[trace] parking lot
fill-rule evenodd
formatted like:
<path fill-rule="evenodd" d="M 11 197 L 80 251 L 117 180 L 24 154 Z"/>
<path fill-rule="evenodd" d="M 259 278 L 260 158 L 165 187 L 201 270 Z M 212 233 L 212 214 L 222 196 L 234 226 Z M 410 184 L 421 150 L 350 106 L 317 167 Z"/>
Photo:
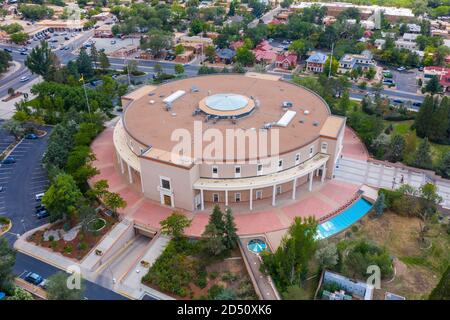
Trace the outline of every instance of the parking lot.
<path fill-rule="evenodd" d="M 123 47 L 134 44 L 134 45 L 138 45 L 139 43 L 139 39 L 127 38 L 123 39 L 123 40 L 119 38 L 94 38 L 91 40 L 95 41 L 95 45 L 97 50 L 99 50 L 104 49 L 106 54 L 109 54 Z M 115 41 L 115 44 L 111 44 L 111 41 Z"/>
<path fill-rule="evenodd" d="M 13 224 L 12 228 L 7 236 L 14 242 L 14 234 L 21 234 L 29 230 L 48 222 L 48 218 L 38 220 L 35 215 L 35 207 L 37 203 L 35 199 L 35 195 L 46 191 L 49 183 L 45 172 L 42 166 L 42 157 L 47 145 L 48 136 L 34 140 L 24 139 L 17 145 L 9 156 L 15 159 L 15 163 L 9 164 L 2 164 L 0 168 L 0 185 L 4 188 L 0 195 L 1 206 L 0 213 L 6 216 L 12 220 Z M 50 128 L 42 128 L 48 131 Z"/>
<path fill-rule="evenodd" d="M 403 71 L 400 72 L 396 70 L 391 70 L 392 75 L 396 85 L 396 89 L 400 91 L 408 92 L 412 93 L 416 93 L 418 89 L 418 87 L 416 79 L 417 75 L 417 71 L 415 70 Z"/>

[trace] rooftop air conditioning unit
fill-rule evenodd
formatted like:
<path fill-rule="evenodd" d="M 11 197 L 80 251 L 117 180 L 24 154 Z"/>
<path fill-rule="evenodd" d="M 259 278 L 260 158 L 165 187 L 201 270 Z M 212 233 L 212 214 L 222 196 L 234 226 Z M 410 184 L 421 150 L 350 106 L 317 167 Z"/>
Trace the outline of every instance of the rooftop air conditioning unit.
<path fill-rule="evenodd" d="M 149 102 L 150 104 L 154 104 L 156 102 L 154 100 L 150 100 Z"/>
<path fill-rule="evenodd" d="M 318 121 L 314 121 L 313 124 L 313 126 L 318 126 L 319 124 L 319 122 Z"/>
<path fill-rule="evenodd" d="M 309 110 L 305 110 L 304 113 L 306 115 L 307 115 L 311 112 Z"/>
<path fill-rule="evenodd" d="M 282 107 L 285 108 L 289 108 L 293 107 L 293 103 L 289 101 L 285 101 L 282 103 Z"/>

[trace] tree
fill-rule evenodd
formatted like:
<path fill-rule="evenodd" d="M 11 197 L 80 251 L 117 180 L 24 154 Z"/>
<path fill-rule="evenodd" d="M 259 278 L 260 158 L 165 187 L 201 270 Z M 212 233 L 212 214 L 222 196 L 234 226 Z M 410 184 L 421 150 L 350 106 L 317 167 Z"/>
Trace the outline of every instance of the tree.
<path fill-rule="evenodd" d="M 344 90 L 344 91 L 341 98 L 340 97 L 339 104 L 340 110 L 345 114 L 348 110 L 350 106 L 351 102 L 350 101 L 349 90 Z"/>
<path fill-rule="evenodd" d="M 156 57 L 159 57 L 164 49 L 169 49 L 172 45 L 172 39 L 171 34 L 161 30 L 153 29 L 147 34 L 147 38 L 142 41 L 141 46 L 142 49 L 150 49 L 151 53 Z"/>
<path fill-rule="evenodd" d="M 440 85 L 438 77 L 435 75 L 436 76 L 432 76 L 432 77 L 428 82 L 425 87 L 425 91 L 430 93 L 433 95 L 441 91 L 442 89 L 441 85 Z"/>
<path fill-rule="evenodd" d="M 202 236 L 205 240 L 204 244 L 207 251 L 211 254 L 215 256 L 216 256 L 222 253 L 226 248 L 222 234 L 218 229 L 214 223 L 208 223 L 205 227 L 205 229 L 202 235 Z"/>
<path fill-rule="evenodd" d="M 33 296 L 27 291 L 15 285 L 10 294 L 6 299 L 7 300 L 20 300 L 18 301 L 25 300 L 34 300 Z"/>
<path fill-rule="evenodd" d="M 330 56 L 325 63 L 323 73 L 328 76 L 330 71 L 330 61 L 331 63 L 331 75 L 336 75 L 339 65 L 338 59 L 335 57 L 331 60 Z"/>
<path fill-rule="evenodd" d="M 401 135 L 395 134 L 391 139 L 388 150 L 387 149 L 386 157 L 389 161 L 393 162 L 402 161 L 406 143 L 405 139 Z"/>
<path fill-rule="evenodd" d="M 324 240 L 323 239 L 319 245 L 319 247 L 315 253 L 315 257 L 319 265 L 320 269 L 326 269 L 334 267 L 338 262 L 339 258 L 336 245 L 333 243 L 328 243 L 328 241 Z"/>
<path fill-rule="evenodd" d="M 307 42 L 303 39 L 297 39 L 290 44 L 289 49 L 291 51 L 295 52 L 298 56 L 299 59 L 305 55 L 308 51 L 309 48 L 308 47 Z"/>
<path fill-rule="evenodd" d="M 274 253 L 264 252 L 261 254 L 262 260 L 261 271 L 272 276 L 272 278 L 280 289 L 283 291 L 289 286 L 294 285 L 300 285 L 300 282 L 305 279 L 308 271 L 308 266 L 310 259 L 314 256 L 317 246 L 316 240 L 317 222 L 311 217 L 303 219 L 296 217 L 293 223 L 290 227 L 287 234 L 282 240 L 280 245 Z"/>
<path fill-rule="evenodd" d="M 227 208 L 225 214 L 224 218 L 225 222 L 224 223 L 224 243 L 226 248 L 229 249 L 234 249 L 237 245 L 238 240 L 237 231 L 236 225 L 234 221 L 234 217 L 230 208 Z"/>
<path fill-rule="evenodd" d="M 27 39 L 28 41 L 28 34 L 24 32 L 17 32 L 10 35 L 10 40 L 15 43 L 18 44 L 23 44 Z"/>
<path fill-rule="evenodd" d="M 205 46 L 204 53 L 207 61 L 211 63 L 214 63 L 216 54 L 214 46 L 207 46 L 206 48 Z"/>
<path fill-rule="evenodd" d="M 97 63 L 99 60 L 99 53 L 96 48 L 95 44 L 92 44 L 91 47 L 90 53 L 90 57 L 94 65 L 95 70 L 97 67 Z"/>
<path fill-rule="evenodd" d="M 93 186 L 91 190 L 95 196 L 101 198 L 108 192 L 109 186 L 108 181 L 104 179 L 97 181 Z"/>
<path fill-rule="evenodd" d="M 158 63 L 154 65 L 154 70 L 157 75 L 161 74 L 163 72 L 163 68 L 162 68 L 161 64 Z"/>
<path fill-rule="evenodd" d="M 183 54 L 185 51 L 184 46 L 181 44 L 177 44 L 175 47 L 175 54 L 178 55 Z"/>
<path fill-rule="evenodd" d="M 191 225 L 191 221 L 183 214 L 174 210 L 169 217 L 165 219 L 160 222 L 161 228 L 162 233 L 172 236 L 177 240 L 181 238 L 184 234 L 184 230 Z"/>
<path fill-rule="evenodd" d="M 283 299 L 288 300 L 310 300 L 310 298 L 307 293 L 301 286 L 297 285 L 292 285 L 287 287 L 285 292 L 283 294 Z"/>
<path fill-rule="evenodd" d="M 4 51 L 0 51 L 0 72 L 2 72 L 6 71 L 9 67 L 9 62 L 12 61 L 12 57 L 11 56 L 8 52 Z"/>
<path fill-rule="evenodd" d="M 236 52 L 235 61 L 239 63 L 244 66 L 252 66 L 255 61 L 255 57 L 252 51 L 251 51 L 247 48 L 245 46 L 241 46 L 243 47 L 238 48 Z"/>
<path fill-rule="evenodd" d="M 80 51 L 79 55 L 76 61 L 78 72 L 86 78 L 90 78 L 94 75 L 92 61 L 91 57 L 87 54 L 86 50 L 83 46 L 80 50 Z"/>
<path fill-rule="evenodd" d="M 95 209 L 88 203 L 82 203 L 77 209 L 77 214 L 78 220 L 81 224 L 83 230 L 86 231 L 88 230 L 88 226 L 89 222 L 96 218 L 97 214 Z"/>
<path fill-rule="evenodd" d="M 377 216 L 381 216 L 385 208 L 387 207 L 385 203 L 385 195 L 384 193 L 380 193 L 377 199 L 374 204 L 374 210 Z"/>
<path fill-rule="evenodd" d="M 65 173 L 58 174 L 53 182 L 45 193 L 42 202 L 50 213 L 50 220 L 55 221 L 61 218 L 73 215 L 77 204 L 82 200 L 83 196 L 72 176 Z"/>
<path fill-rule="evenodd" d="M 32 73 L 37 74 L 43 76 L 47 80 L 50 76 L 50 72 L 54 69 L 57 60 L 55 55 L 48 46 L 48 44 L 46 41 L 42 40 L 39 45 L 32 49 L 30 53 L 27 57 L 25 61 L 25 65 L 29 68 Z"/>
<path fill-rule="evenodd" d="M 181 64 L 177 64 L 174 66 L 174 70 L 177 75 L 180 75 L 184 73 L 185 71 L 184 66 Z"/>
<path fill-rule="evenodd" d="M 56 273 L 48 278 L 46 286 L 47 296 L 49 300 L 81 300 L 83 297 L 85 289 L 85 283 L 81 279 L 80 288 L 72 288 L 69 278 L 68 274 L 62 271 Z"/>
<path fill-rule="evenodd" d="M 429 296 L 428 300 L 450 300 L 450 265 L 449 267 L 448 265 L 446 270 L 443 274 L 439 282 L 435 288 L 434 288 Z"/>
<path fill-rule="evenodd" d="M 107 192 L 103 197 L 104 201 L 106 207 L 113 211 L 113 215 L 117 217 L 117 209 L 126 207 L 127 203 L 118 193 L 111 192 Z"/>
<path fill-rule="evenodd" d="M 430 151 L 430 144 L 427 137 L 420 142 L 420 143 L 414 157 L 413 161 L 413 165 L 416 167 L 426 169 L 431 169 L 432 167 L 432 161 Z"/>
<path fill-rule="evenodd" d="M 374 79 L 374 78 L 376 74 L 376 72 L 375 68 L 371 67 L 367 70 L 365 75 L 368 80 L 370 80 Z"/>
<path fill-rule="evenodd" d="M 209 219 L 209 224 L 214 224 L 219 232 L 222 234 L 225 232 L 225 228 L 224 215 L 219 206 L 217 205 L 215 205 Z"/>
<path fill-rule="evenodd" d="M 14 264 L 15 264 L 16 252 L 13 248 L 10 247 L 6 238 L 2 237 L 0 240 L 0 291 L 9 291 L 12 289 L 14 276 L 12 272 Z"/>
<path fill-rule="evenodd" d="M 440 162 L 438 167 L 438 171 L 441 176 L 445 178 L 449 178 L 450 176 L 450 152 L 446 152 L 443 156 Z"/>
<path fill-rule="evenodd" d="M 4 122 L 1 127 L 6 131 L 14 136 L 16 140 L 19 140 L 23 135 L 25 131 L 20 122 L 16 120 L 10 119 Z"/>
<path fill-rule="evenodd" d="M 105 72 L 109 69 L 110 65 L 109 59 L 105 53 L 106 52 L 100 52 L 99 55 L 99 62 L 101 69 Z"/>

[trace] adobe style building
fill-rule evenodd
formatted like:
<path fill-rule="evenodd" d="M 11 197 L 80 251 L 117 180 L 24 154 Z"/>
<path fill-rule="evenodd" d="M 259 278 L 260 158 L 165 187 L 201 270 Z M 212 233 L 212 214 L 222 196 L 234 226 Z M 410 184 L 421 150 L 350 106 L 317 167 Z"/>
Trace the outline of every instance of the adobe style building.
<path fill-rule="evenodd" d="M 227 74 L 202 76 L 174 81 L 158 86 L 144 86 L 122 98 L 125 113 L 115 127 L 113 136 L 118 170 L 148 198 L 170 207 L 175 207 L 191 211 L 200 210 L 215 203 L 232 207 L 237 203 L 246 203 L 251 211 L 255 202 L 265 200 L 268 205 L 277 206 L 277 196 L 286 193 L 295 200 L 298 187 L 305 184 L 305 190 L 311 190 L 313 180 L 323 181 L 333 178 L 333 170 L 341 152 L 346 118 L 331 115 L 328 105 L 321 97 L 307 89 L 282 80 L 278 76 L 250 73 L 245 75 Z M 227 138 L 223 142 L 223 154 L 211 147 L 219 135 Z M 258 137 L 258 152 L 253 154 L 252 149 L 255 135 Z M 262 152 L 266 141 L 266 153 Z"/>

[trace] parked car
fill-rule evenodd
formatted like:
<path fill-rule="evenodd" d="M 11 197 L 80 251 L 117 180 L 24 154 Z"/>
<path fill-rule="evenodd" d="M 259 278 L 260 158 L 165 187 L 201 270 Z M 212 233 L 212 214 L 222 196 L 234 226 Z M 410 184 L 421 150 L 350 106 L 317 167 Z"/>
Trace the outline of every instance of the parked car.
<path fill-rule="evenodd" d="M 4 189 L 4 187 L 2 186 L 0 186 L 0 191 L 1 193 Z"/>
<path fill-rule="evenodd" d="M 64 49 L 65 50 L 69 50 L 71 48 L 69 46 L 65 46 Z"/>
<path fill-rule="evenodd" d="M 116 44 L 116 40 L 111 40 L 110 44 L 112 45 Z"/>
<path fill-rule="evenodd" d="M 1 163 L 4 164 L 12 164 L 16 162 L 16 160 L 11 156 L 6 157 L 5 159 L 3 159 Z"/>
<path fill-rule="evenodd" d="M 42 219 L 48 217 L 50 215 L 47 210 L 43 210 L 39 212 L 36 215 L 36 216 L 38 219 Z"/>
<path fill-rule="evenodd" d="M 402 66 L 403 67 L 399 67 L 398 66 L 397 71 L 401 72 L 406 70 L 406 68 Z"/>
<path fill-rule="evenodd" d="M 38 193 L 40 194 L 36 194 L 35 197 L 36 201 L 40 201 L 44 195 L 44 193 Z"/>
<path fill-rule="evenodd" d="M 28 272 L 25 277 L 25 280 L 30 283 L 35 285 L 38 286 L 42 284 L 43 281 L 44 283 L 44 278 L 38 274 L 37 273 L 29 272 Z"/>
<path fill-rule="evenodd" d="M 4 48 L 4 51 L 11 53 L 13 52 L 13 50 L 9 48 Z"/>
<path fill-rule="evenodd" d="M 21 55 L 27 55 L 29 54 L 25 51 L 20 52 Z"/>
<path fill-rule="evenodd" d="M 44 209 L 46 209 L 44 205 L 43 204 L 39 204 L 35 206 L 36 213 L 37 212 L 38 212 Z"/>
<path fill-rule="evenodd" d="M 38 136 L 35 134 L 28 134 L 24 137 L 27 139 L 32 139 L 30 140 L 38 139 Z"/>
<path fill-rule="evenodd" d="M 27 76 L 24 76 L 20 78 L 20 82 L 25 82 L 31 79 Z"/>
<path fill-rule="evenodd" d="M 69 40 L 71 39 L 67 36 L 63 39 L 68 40 Z"/>

